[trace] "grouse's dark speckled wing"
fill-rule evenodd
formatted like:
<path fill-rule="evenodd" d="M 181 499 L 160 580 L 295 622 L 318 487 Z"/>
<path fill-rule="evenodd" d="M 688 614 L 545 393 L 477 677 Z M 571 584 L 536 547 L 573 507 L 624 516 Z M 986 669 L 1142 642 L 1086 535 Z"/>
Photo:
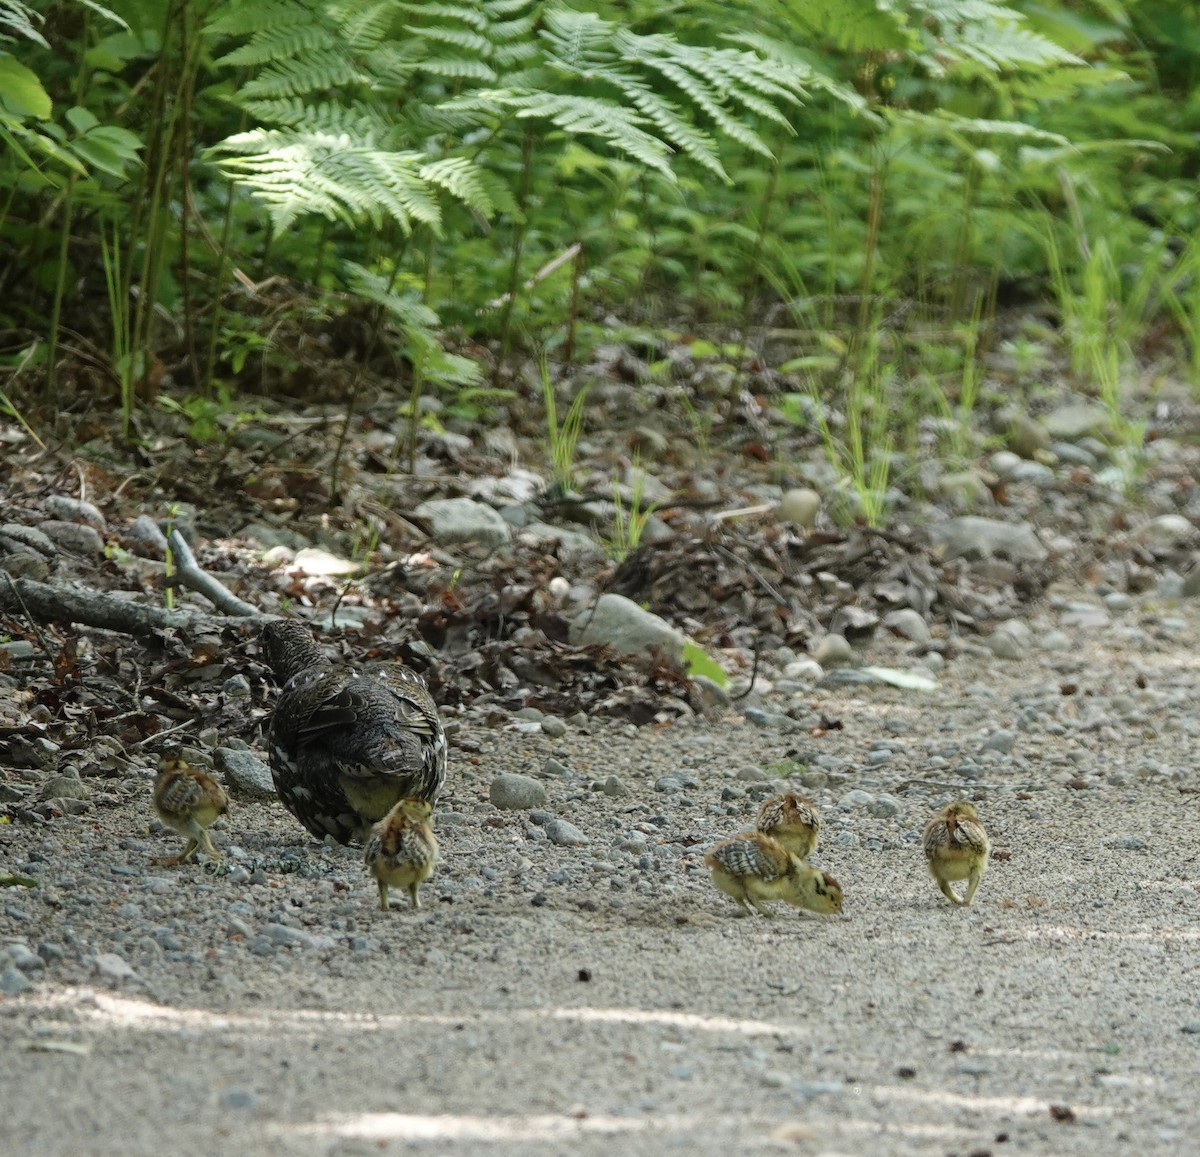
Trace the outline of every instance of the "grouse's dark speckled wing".
<path fill-rule="evenodd" d="M 343 844 L 363 837 L 366 828 L 383 817 L 404 796 L 436 800 L 446 776 L 446 741 L 434 701 L 420 676 L 400 664 L 384 664 L 368 672 L 328 663 L 305 632 L 304 636 L 277 623 L 275 640 L 268 636 L 268 650 L 277 678 L 286 678 L 273 715 L 269 738 L 270 765 L 280 799 L 291 813 L 319 839 L 328 834 Z"/>

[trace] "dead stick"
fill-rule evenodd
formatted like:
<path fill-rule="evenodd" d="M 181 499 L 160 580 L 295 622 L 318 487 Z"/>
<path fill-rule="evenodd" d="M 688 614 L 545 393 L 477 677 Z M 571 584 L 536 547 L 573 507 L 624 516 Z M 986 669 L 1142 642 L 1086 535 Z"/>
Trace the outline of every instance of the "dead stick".
<path fill-rule="evenodd" d="M 167 538 L 175 560 L 177 582 L 206 598 L 227 615 L 239 617 L 259 617 L 262 613 L 259 608 L 243 601 L 231 592 L 215 578 L 200 568 L 190 548 L 177 528 L 172 528 Z"/>

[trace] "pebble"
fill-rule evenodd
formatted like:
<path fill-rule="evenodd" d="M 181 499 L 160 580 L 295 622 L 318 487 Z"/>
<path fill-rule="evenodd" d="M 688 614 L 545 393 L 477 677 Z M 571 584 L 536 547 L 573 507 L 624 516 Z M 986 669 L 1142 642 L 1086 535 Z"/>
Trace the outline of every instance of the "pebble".
<path fill-rule="evenodd" d="M 1149 845 L 1145 839 L 1134 834 L 1124 834 L 1105 843 L 1107 847 L 1119 850 L 1148 851 Z"/>
<path fill-rule="evenodd" d="M 542 719 L 541 724 L 541 729 L 543 733 L 552 738 L 559 738 L 566 734 L 567 728 L 566 724 L 562 719 L 555 717 L 549 716 Z"/>
<path fill-rule="evenodd" d="M 558 759 L 553 757 L 548 757 L 545 761 L 542 768 L 542 775 L 550 777 L 560 778 L 568 776 L 570 773 L 568 766 Z"/>
<path fill-rule="evenodd" d="M 1012 752 L 1016 739 L 1015 732 L 1005 729 L 998 729 L 988 736 L 982 745 L 982 750 L 999 752 L 1006 755 Z"/>
<path fill-rule="evenodd" d="M 45 961 L 21 942 L 15 942 L 8 945 L 5 951 L 12 965 L 24 972 L 37 970 L 45 967 Z"/>
<path fill-rule="evenodd" d="M 899 635 L 915 643 L 923 644 L 928 642 L 930 638 L 929 628 L 924 619 L 918 612 L 910 608 L 901 608 L 887 614 L 883 621 L 885 626 L 889 628 Z"/>
<path fill-rule="evenodd" d="M 628 786 L 617 775 L 609 775 L 604 782 L 603 791 L 604 795 L 610 798 L 619 799 L 632 797 L 632 793 Z"/>
<path fill-rule="evenodd" d="M 93 969 L 104 979 L 119 982 L 125 980 L 139 979 L 138 975 L 131 965 L 119 954 L 111 952 L 103 952 L 95 955 L 92 960 Z"/>
<path fill-rule="evenodd" d="M 823 637 L 816 646 L 813 652 L 813 659 L 820 665 L 823 670 L 835 667 L 846 666 L 853 662 L 854 656 L 851 646 L 843 636 L 835 634 L 830 634 Z"/>
<path fill-rule="evenodd" d="M 494 806 L 502 810 L 521 810 L 533 808 L 548 802 L 548 795 L 544 786 L 537 780 L 529 776 L 512 773 L 503 773 L 492 779 L 489 790 L 489 799 Z"/>
<path fill-rule="evenodd" d="M 106 532 L 107 528 L 105 517 L 98 508 L 89 502 L 63 495 L 54 494 L 47 497 L 45 504 L 47 511 L 57 519 L 61 520 L 87 524 L 102 534 Z"/>
<path fill-rule="evenodd" d="M 866 806 L 869 814 L 877 818 L 890 818 L 899 814 L 901 809 L 900 802 L 893 796 L 886 794 L 879 794 Z"/>
<path fill-rule="evenodd" d="M 874 803 L 876 797 L 866 790 L 860 789 L 853 789 L 842 796 L 838 801 L 838 807 L 847 810 L 863 807 L 867 807 Z"/>
<path fill-rule="evenodd" d="M 987 646 L 995 657 L 1006 660 L 1019 660 L 1024 658 L 1028 651 L 1030 642 L 1027 628 L 1019 629 L 1025 625 L 1010 621 L 1004 623 L 991 634 L 986 641 Z"/>
<path fill-rule="evenodd" d="M 807 529 L 813 526 L 822 504 L 821 494 L 809 488 L 800 487 L 788 490 L 782 495 L 776 510 L 776 517 L 780 522 L 789 523 Z"/>
<path fill-rule="evenodd" d="M 258 1102 L 258 1098 L 252 1091 L 241 1089 L 231 1089 L 222 1094 L 219 1102 L 220 1108 L 224 1110 L 243 1111 L 256 1109 Z"/>
<path fill-rule="evenodd" d="M 33 985 L 17 967 L 11 965 L 0 971 L 0 992 L 7 996 L 15 996 L 30 991 Z"/>
<path fill-rule="evenodd" d="M 770 712 L 754 707 L 746 707 L 743 713 L 746 720 L 756 726 L 764 728 L 775 728 L 780 729 L 794 726 L 796 721 L 789 716 L 780 713 Z"/>
<path fill-rule="evenodd" d="M 104 541 L 95 528 L 87 524 L 57 520 L 49 520 L 42 523 L 40 527 L 43 533 L 64 550 L 85 558 L 95 558 L 104 550 Z"/>
<path fill-rule="evenodd" d="M 577 827 L 565 820 L 556 818 L 545 825 L 546 834 L 552 844 L 563 846 L 582 846 L 590 843 L 590 839 Z"/>
<path fill-rule="evenodd" d="M 825 673 L 821 665 L 814 658 L 802 657 L 786 664 L 783 673 L 785 678 L 810 686 L 819 682 L 823 677 Z"/>
<path fill-rule="evenodd" d="M 335 941 L 329 937 L 315 934 L 285 924 L 269 923 L 263 926 L 263 934 L 275 943 L 307 949 L 327 949 L 335 946 Z"/>

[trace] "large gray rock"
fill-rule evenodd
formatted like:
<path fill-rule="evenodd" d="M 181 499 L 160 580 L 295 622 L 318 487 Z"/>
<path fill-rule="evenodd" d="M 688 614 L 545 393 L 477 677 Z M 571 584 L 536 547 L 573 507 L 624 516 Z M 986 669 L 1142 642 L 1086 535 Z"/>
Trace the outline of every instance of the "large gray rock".
<path fill-rule="evenodd" d="M 575 645 L 606 644 L 619 654 L 653 658 L 656 653 L 678 666 L 682 666 L 686 637 L 659 616 L 645 610 L 629 599 L 616 594 L 607 593 L 599 597 L 594 607 L 585 608 L 571 625 L 569 635 L 571 643 Z"/>
<path fill-rule="evenodd" d="M 1051 438 L 1071 442 L 1092 436 L 1105 440 L 1111 435 L 1112 421 L 1110 413 L 1103 405 L 1093 402 L 1066 403 L 1043 416 L 1043 424 Z"/>
<path fill-rule="evenodd" d="M 500 546 L 511 540 L 512 530 L 498 512 L 486 504 L 463 497 L 444 499 L 432 499 L 420 504 L 413 513 L 429 521 L 433 540 L 443 544 L 474 542 L 492 546 Z"/>
<path fill-rule="evenodd" d="M 545 787 L 537 780 L 528 776 L 512 773 L 503 773 L 496 776 L 490 784 L 489 793 L 490 802 L 496 807 L 503 810 L 526 810 L 544 805 L 549 800 Z"/>
<path fill-rule="evenodd" d="M 249 751 L 221 747 L 214 750 L 214 763 L 221 771 L 234 794 L 246 799 L 267 801 L 275 799 L 277 795 L 272 776 L 268 766 Z"/>
<path fill-rule="evenodd" d="M 933 527 L 932 538 L 947 560 L 956 558 L 981 559 L 1000 555 L 1016 561 L 1043 561 L 1048 553 L 1031 525 L 1023 522 L 1012 523 L 975 516 L 962 516 Z"/>

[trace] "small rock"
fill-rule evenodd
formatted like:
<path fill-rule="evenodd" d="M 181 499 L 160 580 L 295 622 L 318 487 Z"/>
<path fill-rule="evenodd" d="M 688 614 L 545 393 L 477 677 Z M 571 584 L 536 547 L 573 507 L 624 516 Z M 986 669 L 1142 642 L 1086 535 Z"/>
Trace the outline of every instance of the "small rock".
<path fill-rule="evenodd" d="M 537 807 L 548 802 L 548 795 L 544 786 L 537 780 L 529 776 L 512 773 L 502 773 L 492 780 L 489 790 L 489 799 L 494 806 L 503 810 L 523 810 Z"/>
<path fill-rule="evenodd" d="M 603 792 L 606 797 L 617 799 L 628 798 L 633 794 L 626 784 L 616 775 L 609 775 L 604 782 Z"/>
<path fill-rule="evenodd" d="M 813 489 L 801 487 L 788 490 L 783 495 L 776 510 L 776 516 L 779 522 L 790 523 L 808 529 L 814 525 L 822 503 L 821 495 Z"/>
<path fill-rule="evenodd" d="M 143 558 L 164 559 L 168 545 L 166 538 L 157 524 L 149 515 L 142 514 L 131 523 L 123 536 L 127 545 Z"/>
<path fill-rule="evenodd" d="M 565 722 L 561 719 L 553 716 L 549 716 L 542 719 L 541 724 L 541 729 L 543 733 L 552 738 L 558 738 L 564 736 L 567 730 Z"/>
<path fill-rule="evenodd" d="M 0 992 L 7 996 L 15 996 L 29 991 L 34 987 L 31 983 L 17 967 L 9 965 L 0 972 Z"/>
<path fill-rule="evenodd" d="M 508 543 L 512 537 L 512 530 L 496 510 L 485 504 L 466 497 L 427 500 L 419 505 L 413 513 L 429 521 L 431 537 L 438 543 L 451 544 L 474 542 L 488 546 L 497 547 Z"/>
<path fill-rule="evenodd" d="M 1149 847 L 1147 841 L 1141 837 L 1134 834 L 1126 834 L 1106 842 L 1107 847 L 1119 850 L 1146 851 Z"/>
<path fill-rule="evenodd" d="M 838 801 L 838 807 L 848 810 L 858 807 L 868 807 L 875 802 L 875 796 L 862 789 L 853 789 L 842 796 Z"/>
<path fill-rule="evenodd" d="M 95 558 L 103 551 L 104 542 L 100 534 L 91 525 L 65 521 L 49 520 L 42 523 L 40 527 L 43 533 L 59 546 L 73 554 L 86 558 Z"/>
<path fill-rule="evenodd" d="M 46 499 L 46 508 L 56 519 L 90 525 L 102 535 L 108 530 L 105 518 L 99 509 L 89 502 L 63 495 L 54 494 Z"/>
<path fill-rule="evenodd" d="M 1025 657 L 1032 644 L 1032 633 L 1027 625 L 1020 620 L 1010 619 L 1000 624 L 985 643 L 996 657 L 1008 660 L 1017 660 Z"/>
<path fill-rule="evenodd" d="M 214 764 L 223 774 L 227 783 L 235 795 L 251 800 L 269 801 L 278 798 L 269 767 L 261 760 L 250 752 L 226 747 L 217 747 L 213 753 Z"/>
<path fill-rule="evenodd" d="M 1014 471 L 1021 465 L 1022 459 L 1018 454 L 1005 450 L 995 452 L 989 460 L 989 468 L 1001 479 L 1007 481 L 1012 480 Z"/>
<path fill-rule="evenodd" d="M 1011 450 L 1024 459 L 1031 459 L 1040 451 L 1044 450 L 1050 445 L 1050 435 L 1044 427 L 1021 410 L 1015 409 L 1009 413 L 1009 426 L 1007 438 Z"/>
<path fill-rule="evenodd" d="M 883 620 L 884 625 L 904 638 L 916 643 L 923 644 L 928 642 L 930 638 L 930 631 L 923 617 L 915 610 L 911 608 L 901 608 L 887 614 Z"/>
<path fill-rule="evenodd" d="M 631 600 L 611 592 L 600 596 L 593 607 L 585 607 L 570 625 L 569 632 L 570 643 L 576 646 L 599 644 L 608 645 L 619 655 L 636 655 L 649 659 L 660 656 L 681 668 L 686 640 L 683 634 L 659 616 L 645 610 Z"/>
<path fill-rule="evenodd" d="M 49 565 L 42 557 L 31 552 L 22 550 L 0 555 L 0 569 L 6 572 L 14 578 L 25 578 L 40 582 L 46 580 L 50 573 Z"/>
<path fill-rule="evenodd" d="M 330 937 L 314 934 L 301 929 L 278 923 L 269 923 L 263 926 L 263 934 L 274 943 L 306 949 L 327 949 L 335 946 L 335 941 Z"/>
<path fill-rule="evenodd" d="M 11 963 L 22 972 L 32 971 L 44 968 L 45 962 L 42 957 L 32 951 L 24 944 L 19 941 L 8 945 L 6 951 Z"/>
<path fill-rule="evenodd" d="M 754 707 L 746 707 L 743 713 L 746 720 L 756 726 L 764 728 L 775 728 L 780 729 L 792 727 L 795 722 L 791 717 L 780 713 L 770 712 Z"/>
<path fill-rule="evenodd" d="M 867 805 L 868 814 L 877 818 L 890 818 L 899 814 L 901 809 L 900 802 L 893 796 L 881 793 L 875 797 L 873 801 Z"/>
<path fill-rule="evenodd" d="M 589 838 L 577 827 L 565 820 L 556 818 L 545 824 L 545 831 L 551 843 L 561 846 L 581 846 L 590 843 Z"/>
<path fill-rule="evenodd" d="M 1091 402 L 1062 404 L 1044 416 L 1044 428 L 1051 438 L 1069 442 L 1075 442 L 1092 436 L 1108 442 L 1112 432 L 1112 419 L 1106 406 Z"/>
<path fill-rule="evenodd" d="M 851 664 L 854 658 L 852 649 L 847 641 L 842 635 L 830 634 L 823 637 L 816 646 L 813 652 L 813 659 L 824 669 L 843 667 Z"/>
<path fill-rule="evenodd" d="M 656 791 L 672 794 L 681 792 L 685 786 L 682 779 L 674 775 L 665 775 L 656 779 L 654 786 Z"/>
<path fill-rule="evenodd" d="M 243 1111 L 256 1109 L 258 1102 L 258 1098 L 252 1091 L 241 1089 L 231 1089 L 222 1094 L 219 1103 L 220 1108 L 224 1110 Z"/>
<path fill-rule="evenodd" d="M 1023 522 L 1012 523 L 975 516 L 961 516 L 933 526 L 931 533 L 934 542 L 947 560 L 959 558 L 986 559 L 998 555 L 1017 561 L 1044 561 L 1048 552 L 1039 539 L 1033 525 Z"/>
<path fill-rule="evenodd" d="M 819 682 L 825 673 L 819 662 L 812 658 L 802 657 L 786 664 L 784 671 L 785 678 L 795 680 L 802 683 L 813 685 Z"/>
<path fill-rule="evenodd" d="M 982 477 L 973 470 L 946 473 L 938 480 L 937 487 L 938 493 L 957 510 L 970 510 L 992 502 L 991 492 Z"/>
<path fill-rule="evenodd" d="M 694 689 L 698 691 L 704 708 L 728 709 L 732 706 L 733 701 L 728 691 L 714 680 L 708 676 L 697 674 L 691 676 L 691 682 Z"/>
<path fill-rule="evenodd" d="M 982 745 L 982 750 L 989 751 L 995 751 L 1005 754 L 1011 753 L 1016 740 L 1015 732 L 1005 729 L 998 729 L 988 736 Z"/>
<path fill-rule="evenodd" d="M 570 773 L 568 766 L 559 760 L 553 757 L 548 757 L 545 761 L 542 768 L 542 775 L 550 777 L 560 778 L 568 776 Z"/>
<path fill-rule="evenodd" d="M 250 697 L 251 691 L 250 683 L 244 675 L 236 674 L 226 679 L 222 686 L 223 693 L 230 698 L 237 699 Z"/>
<path fill-rule="evenodd" d="M 68 776 L 54 776 L 43 784 L 39 795 L 42 800 L 59 799 L 66 799 L 86 801 L 90 798 L 90 791 L 79 779 Z"/>
<path fill-rule="evenodd" d="M 35 528 L 16 523 L 0 524 L 0 537 L 9 549 L 23 548 L 51 560 L 57 553 L 54 544 L 48 536 Z"/>
<path fill-rule="evenodd" d="M 1177 514 L 1165 514 L 1151 520 L 1138 529 L 1135 538 L 1155 554 L 1167 554 L 1189 542 L 1196 534 L 1196 528 L 1188 518 Z"/>
<path fill-rule="evenodd" d="M 96 954 L 92 961 L 93 968 L 100 976 L 106 980 L 118 982 L 128 980 L 138 979 L 138 975 L 125 959 L 116 953 L 108 952 Z"/>

